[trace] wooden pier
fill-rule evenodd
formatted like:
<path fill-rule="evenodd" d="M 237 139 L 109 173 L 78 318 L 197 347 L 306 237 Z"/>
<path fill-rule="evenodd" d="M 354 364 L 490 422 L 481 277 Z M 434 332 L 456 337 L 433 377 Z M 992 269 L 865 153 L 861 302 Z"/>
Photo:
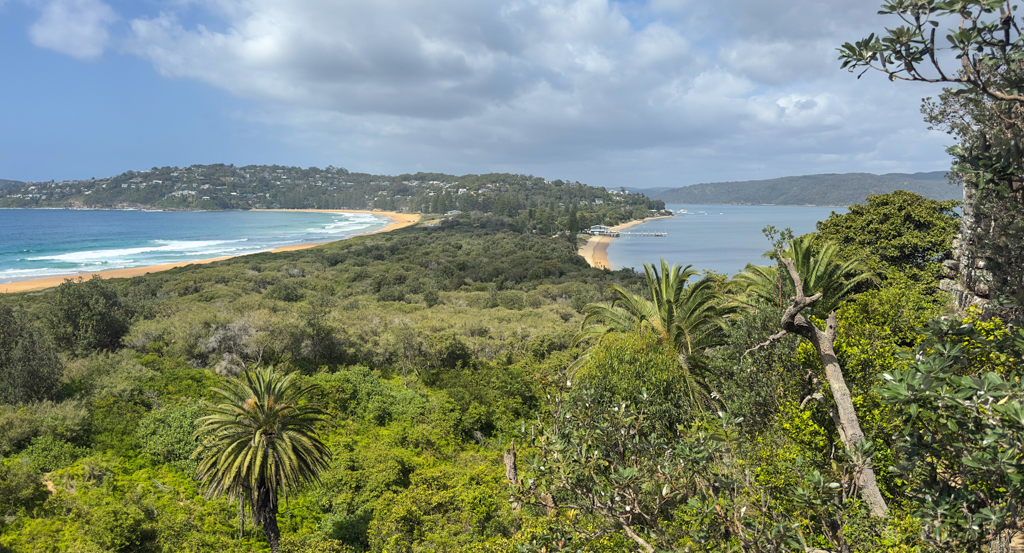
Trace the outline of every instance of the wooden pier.
<path fill-rule="evenodd" d="M 668 232 L 632 232 L 627 231 L 618 233 L 621 236 L 625 236 L 648 237 L 664 237 L 668 236 Z"/>

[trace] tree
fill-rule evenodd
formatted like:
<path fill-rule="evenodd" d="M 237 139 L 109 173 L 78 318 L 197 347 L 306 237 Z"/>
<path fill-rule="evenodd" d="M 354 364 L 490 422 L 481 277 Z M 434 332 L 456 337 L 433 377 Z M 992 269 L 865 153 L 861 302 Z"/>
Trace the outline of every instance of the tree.
<path fill-rule="evenodd" d="M 877 277 L 858 259 L 844 261 L 840 259 L 838 244 L 827 241 L 818 241 L 812 234 L 788 240 L 788 248 L 778 250 L 772 254 L 781 260 L 792 261 L 797 273 L 801 275 L 804 292 L 812 295 L 820 293 L 822 298 L 811 307 L 808 313 L 822 319 L 844 302 L 852 298 L 860 286 L 877 281 Z M 781 307 L 785 306 L 796 292 L 795 281 L 785 266 L 771 267 L 748 265 L 745 271 L 735 276 L 733 281 L 748 293 L 747 304 L 753 307 L 762 302 Z M 769 227 L 764 230 L 774 242 L 774 227 Z"/>
<path fill-rule="evenodd" d="M 580 229 L 577 213 L 575 206 L 570 208 L 568 215 L 567 229 L 572 236 L 578 233 Z"/>
<path fill-rule="evenodd" d="M 883 4 L 880 14 L 897 16 L 906 24 L 887 30 L 884 36 L 871 35 L 853 44 L 847 42 L 839 50 L 843 68 L 883 71 L 892 80 L 950 84 L 957 88 L 946 88 L 938 103 L 926 100 L 923 110 L 929 123 L 956 136 L 961 142 L 947 150 L 954 159 L 951 174 L 964 182 L 963 219 L 951 269 L 958 271 L 958 280 L 946 287 L 955 294 L 957 306 L 962 309 L 973 303 L 1015 306 L 1018 317 L 1024 302 L 1024 249 L 1019 246 L 1024 238 L 1024 228 L 1018 222 L 1024 215 L 1024 109 L 1024 46 L 1016 0 L 892 0 Z M 945 46 L 936 40 L 936 32 L 943 22 L 949 22 Z M 947 66 L 955 55 L 957 66 Z"/>
<path fill-rule="evenodd" d="M 293 375 L 284 375 L 268 368 L 244 373 L 245 381 L 228 381 L 226 387 L 214 390 L 225 401 L 207 410 L 209 414 L 197 420 L 201 425 L 195 434 L 202 441 L 196 452 L 200 460 L 197 474 L 211 496 L 226 496 L 240 501 L 240 510 L 248 505 L 255 523 L 260 525 L 273 551 L 278 552 L 280 533 L 277 523 L 278 494 L 295 490 L 318 479 L 331 457 L 331 453 L 318 437 L 315 428 L 325 414 L 318 403 L 310 399 L 317 389 L 313 386 L 301 387 Z"/>
<path fill-rule="evenodd" d="M 906 24 L 887 30 L 884 38 L 873 34 L 853 44 L 845 43 L 839 50 L 843 68 L 853 71 L 861 68 L 882 71 L 892 80 L 954 84 L 978 91 L 995 100 L 1024 103 L 1024 96 L 1019 91 L 1024 82 L 1020 61 L 1024 52 L 1020 27 L 1014 13 L 1017 7 L 1014 0 L 891 0 L 882 4 L 880 15 L 896 15 Z M 936 39 L 937 26 L 948 17 L 954 20 L 953 28 L 945 38 L 949 44 L 945 48 Z M 944 51 L 955 54 L 960 66 L 956 69 L 943 65 L 950 62 Z"/>
<path fill-rule="evenodd" d="M 919 506 L 916 516 L 923 522 L 925 540 L 941 551 L 971 552 L 994 551 L 993 542 L 1024 530 L 1019 511 L 1024 492 L 1024 385 L 1016 369 L 1024 355 L 1024 330 L 981 333 L 976 320 L 939 319 L 931 322 L 910 366 L 884 374 L 882 383 L 875 388 L 884 402 L 894 407 L 902 430 L 898 434 L 904 462 L 898 467 L 912 485 L 909 495 Z M 977 366 L 973 374 L 962 375 L 965 366 Z M 1005 362 L 1009 371 L 997 366 Z"/>
<path fill-rule="evenodd" d="M 0 404 L 14 404 L 52 399 L 59 388 L 63 370 L 53 344 L 43 336 L 36 332 L 23 320 L 16 316 L 11 308 L 0 304 Z"/>
<path fill-rule="evenodd" d="M 113 284 L 95 275 L 88 281 L 80 277 L 76 280 L 66 279 L 53 293 L 47 318 L 47 323 L 58 346 L 78 356 L 84 356 L 96 350 L 114 350 L 120 347 L 122 338 L 128 331 L 134 311 L 122 298 Z"/>
<path fill-rule="evenodd" d="M 959 202 L 930 200 L 911 192 L 900 190 L 887 194 L 868 195 L 866 204 L 853 204 L 845 214 L 833 213 L 828 219 L 817 224 L 817 236 L 819 240 L 832 241 L 838 245 L 840 257 L 845 260 L 859 260 L 877 274 L 887 278 L 890 270 L 897 271 L 921 287 L 934 290 L 938 281 L 942 276 L 942 262 L 951 252 L 951 245 L 959 227 L 958 216 L 954 211 Z"/>
<path fill-rule="evenodd" d="M 843 269 L 848 265 L 839 263 L 832 254 L 815 257 L 810 255 L 812 239 L 805 237 L 791 241 L 789 254 L 783 250 L 785 240 L 777 238 L 774 227 L 767 227 L 765 232 L 775 249 L 776 255 L 786 270 L 793 287 L 794 295 L 781 320 L 782 330 L 749 351 L 767 346 L 789 334 L 796 334 L 808 340 L 815 349 L 821 361 L 834 405 L 828 405 L 820 381 L 812 375 L 815 392 L 804 401 L 815 400 L 822 404 L 831 416 L 842 441 L 856 466 L 855 479 L 862 498 L 873 516 L 883 516 L 889 511 L 879 488 L 871 463 L 871 446 L 866 440 L 860 425 L 850 392 L 834 350 L 838 327 L 835 308 L 850 297 L 856 280 L 863 278 L 865 274 Z M 828 308 L 824 331 L 809 317 L 822 313 Z M 804 295 L 807 288 L 818 291 L 810 296 Z M 803 281 L 805 274 L 810 284 L 805 288 Z M 802 261 L 803 274 L 796 263 Z"/>
<path fill-rule="evenodd" d="M 704 385 L 694 372 L 701 364 L 703 353 L 706 349 L 724 344 L 724 317 L 733 311 L 725 306 L 722 296 L 714 290 L 714 281 L 706 278 L 688 286 L 689 279 L 698 273 L 689 267 L 670 266 L 661 259 L 661 272 L 650 264 L 644 263 L 649 299 L 632 293 L 617 284 L 609 287 L 615 297 L 611 303 L 595 303 L 584 307 L 585 317 L 576 342 L 614 332 L 629 332 L 643 325 L 649 325 L 657 332 L 662 342 L 677 353 L 691 402 L 697 408 L 705 398 Z"/>

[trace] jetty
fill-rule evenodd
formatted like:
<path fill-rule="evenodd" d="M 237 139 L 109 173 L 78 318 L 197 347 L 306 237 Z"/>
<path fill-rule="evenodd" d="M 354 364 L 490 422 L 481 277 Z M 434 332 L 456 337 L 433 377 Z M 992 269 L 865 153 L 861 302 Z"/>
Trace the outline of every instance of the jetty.
<path fill-rule="evenodd" d="M 668 236 L 668 232 L 639 232 L 625 231 L 617 233 L 620 236 L 651 237 L 664 237 Z"/>

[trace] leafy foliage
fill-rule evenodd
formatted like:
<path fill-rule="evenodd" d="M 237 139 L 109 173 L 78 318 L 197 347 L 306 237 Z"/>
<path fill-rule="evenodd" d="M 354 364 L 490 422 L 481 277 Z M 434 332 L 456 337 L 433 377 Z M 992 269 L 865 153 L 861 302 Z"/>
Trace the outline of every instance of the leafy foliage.
<path fill-rule="evenodd" d="M 789 247 L 782 251 L 782 257 L 793 260 L 802 280 L 804 292 L 809 296 L 820 293 L 822 299 L 813 304 L 809 314 L 823 319 L 845 301 L 851 298 L 862 285 L 877 281 L 877 277 L 859 260 L 841 261 L 838 245 L 829 241 L 819 242 L 813 234 L 788 241 Z M 747 291 L 748 305 L 755 306 L 761 303 L 781 307 L 786 305 L 795 292 L 792 278 L 783 267 L 772 268 L 748 265 L 745 271 L 735 276 L 733 281 Z"/>
<path fill-rule="evenodd" d="M 599 336 L 614 332 L 631 332 L 646 326 L 654 330 L 665 345 L 678 353 L 681 372 L 692 406 L 697 407 L 708 398 L 697 373 L 705 349 L 723 344 L 724 338 L 725 316 L 731 312 L 714 288 L 714 281 L 708 277 L 690 285 L 687 281 L 698 273 L 688 267 L 670 266 L 662 259 L 661 271 L 649 264 L 644 264 L 647 280 L 647 289 L 650 299 L 630 292 L 620 286 L 612 285 L 610 289 L 615 299 L 609 304 L 592 304 L 583 309 L 586 314 L 578 340 Z"/>
<path fill-rule="evenodd" d="M 954 201 L 939 202 L 905 191 L 897 191 L 890 194 L 869 196 L 866 204 L 852 205 L 847 214 L 834 214 L 817 225 L 817 237 L 834 242 L 839 246 L 842 259 L 858 259 L 884 279 L 891 273 L 918 285 L 918 289 L 934 290 L 937 282 L 943 275 L 942 261 L 951 255 L 951 243 L 959 228 L 959 222 L 954 210 L 958 203 Z"/>
<path fill-rule="evenodd" d="M 968 338 L 985 350 L 985 354 L 1005 358 L 1016 367 L 1024 356 L 1024 332 L 1009 333 L 997 338 L 986 338 L 974 326 L 955 319 L 933 323 L 911 366 L 887 373 L 878 390 L 885 402 L 895 407 L 903 427 L 900 436 L 905 458 L 899 469 L 920 484 L 908 492 L 919 506 L 917 516 L 926 523 L 926 540 L 943 551 L 983 551 L 1004 532 L 1019 530 L 1018 508 L 1024 484 L 1021 461 L 1024 444 L 1021 439 L 1024 428 L 1024 388 L 1017 373 L 1000 374 L 993 371 L 958 376 L 967 356 L 961 340 Z"/>
<path fill-rule="evenodd" d="M 331 453 L 315 434 L 314 426 L 320 421 L 323 413 L 320 407 L 307 398 L 316 391 L 311 387 L 300 387 L 294 375 L 284 376 L 268 368 L 245 373 L 245 383 L 229 381 L 225 387 L 217 390 L 225 402 L 209 408 L 211 413 L 199 419 L 202 424 L 195 434 L 203 439 L 196 453 L 200 458 L 197 474 L 212 495 L 226 495 L 250 505 L 255 521 L 262 526 L 273 549 L 277 551 L 279 536 L 277 532 L 277 493 L 287 493 L 317 480 L 318 474 L 326 468 Z"/>
<path fill-rule="evenodd" d="M 96 276 L 86 281 L 80 277 L 77 281 L 68 279 L 56 289 L 51 300 L 47 323 L 58 346 L 80 357 L 93 350 L 115 350 L 119 348 L 122 337 L 127 333 L 135 311 L 134 307 L 122 297 L 112 283 Z"/>
<path fill-rule="evenodd" d="M 15 316 L 14 311 L 8 306 L 0 304 L 0 403 L 11 404 L 24 403 L 54 399 L 59 391 L 62 368 L 53 345 L 46 337 Z"/>

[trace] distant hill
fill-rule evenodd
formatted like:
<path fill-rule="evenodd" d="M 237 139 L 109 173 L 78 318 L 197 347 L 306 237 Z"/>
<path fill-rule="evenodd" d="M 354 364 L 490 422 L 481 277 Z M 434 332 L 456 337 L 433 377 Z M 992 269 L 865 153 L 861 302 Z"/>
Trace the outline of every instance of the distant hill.
<path fill-rule="evenodd" d="M 765 180 L 698 184 L 669 190 L 653 195 L 654 199 L 663 201 L 667 204 L 723 204 L 746 205 L 800 205 L 845 206 L 864 202 L 868 195 L 886 193 L 901 189 L 911 191 L 931 199 L 941 200 L 962 199 L 962 188 L 948 184 L 945 171 L 905 174 L 897 173 L 878 175 L 867 173 L 827 174 L 787 177 Z"/>
<path fill-rule="evenodd" d="M 24 186 L 26 184 L 20 181 L 8 180 L 0 179 L 0 190 L 8 188 Z"/>

